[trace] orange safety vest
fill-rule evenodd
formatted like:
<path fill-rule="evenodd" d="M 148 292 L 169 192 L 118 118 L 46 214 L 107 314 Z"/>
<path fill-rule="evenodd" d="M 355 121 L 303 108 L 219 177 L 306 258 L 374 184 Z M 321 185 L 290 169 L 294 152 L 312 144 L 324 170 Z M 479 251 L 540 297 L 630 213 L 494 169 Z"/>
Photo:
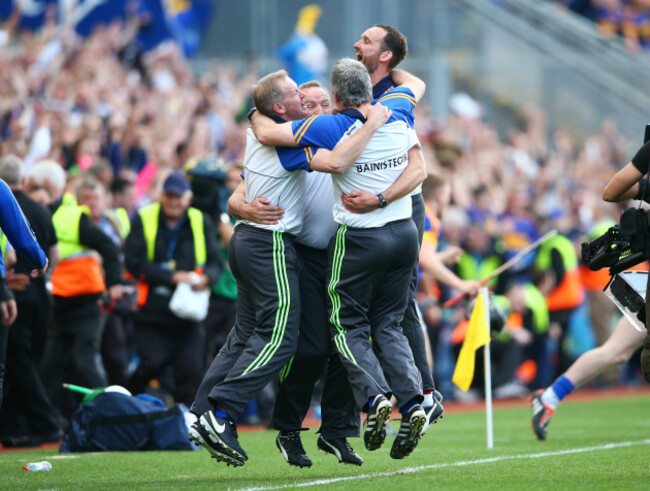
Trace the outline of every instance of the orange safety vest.
<path fill-rule="evenodd" d="M 548 295 L 547 300 L 548 310 L 552 312 L 569 309 L 577 307 L 583 302 L 585 293 L 582 285 L 579 271 L 577 257 L 573 245 L 569 239 L 560 235 L 556 235 L 548 240 L 541 246 L 534 265 L 539 269 L 543 271 L 547 270 L 551 268 L 551 253 L 552 249 L 558 250 L 562 257 L 565 273 L 561 283 Z"/>
<path fill-rule="evenodd" d="M 67 297 L 96 294 L 103 292 L 106 289 L 97 253 L 79 243 L 79 225 L 82 214 L 86 212 L 86 208 L 75 205 L 61 205 L 52 216 L 53 223 L 59 244 L 61 260 L 52 273 L 52 294 L 56 296 Z"/>

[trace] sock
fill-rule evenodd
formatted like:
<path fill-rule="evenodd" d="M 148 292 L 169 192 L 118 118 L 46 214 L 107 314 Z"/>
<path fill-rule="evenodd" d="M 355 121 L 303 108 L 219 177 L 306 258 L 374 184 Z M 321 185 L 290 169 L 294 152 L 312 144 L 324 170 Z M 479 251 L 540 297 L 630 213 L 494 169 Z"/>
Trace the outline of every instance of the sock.
<path fill-rule="evenodd" d="M 229 414 L 220 408 L 217 408 L 214 412 L 217 417 L 220 418 L 224 419 L 225 418 L 230 419 L 230 418 Z"/>
<path fill-rule="evenodd" d="M 370 398 L 368 404 L 368 409 L 372 408 L 373 402 L 374 402 L 374 398 Z"/>
<path fill-rule="evenodd" d="M 411 408 L 417 404 L 418 404 L 418 398 L 413 398 L 401 407 L 400 408 L 399 410 L 402 415 L 406 415 Z"/>
<path fill-rule="evenodd" d="M 433 406 L 434 404 L 432 393 L 432 391 L 425 391 L 423 392 L 424 400 L 421 406 L 429 408 Z"/>
<path fill-rule="evenodd" d="M 574 391 L 574 384 L 565 376 L 563 375 L 558 378 L 552 386 L 546 389 L 542 395 L 542 401 L 553 409 L 556 409 L 560 402 L 569 394 Z"/>

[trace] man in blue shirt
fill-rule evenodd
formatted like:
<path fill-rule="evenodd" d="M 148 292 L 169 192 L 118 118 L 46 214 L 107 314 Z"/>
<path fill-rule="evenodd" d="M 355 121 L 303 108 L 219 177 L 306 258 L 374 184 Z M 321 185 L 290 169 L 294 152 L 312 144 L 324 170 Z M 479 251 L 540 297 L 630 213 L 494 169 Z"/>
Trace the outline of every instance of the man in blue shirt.
<path fill-rule="evenodd" d="M 407 40 L 399 30 L 387 25 L 378 24 L 363 32 L 361 37 L 353 46 L 358 60 L 364 64 L 369 72 L 373 86 L 373 97 L 376 102 L 390 96 L 401 83 L 396 77 L 396 67 L 404 60 L 408 52 Z M 416 300 L 419 260 L 416 260 L 412 271 L 409 303 L 401 323 L 403 331 L 409 342 L 416 365 L 422 376 L 424 401 L 423 406 L 428 415 L 423 431 L 443 415 L 442 396 L 435 388 L 432 371 L 426 356 L 426 340 L 417 307 Z M 343 205 L 352 212 L 362 213 L 373 209 L 381 204 L 377 196 L 361 191 L 354 191 L 342 196 Z M 425 207 L 420 185 L 411 192 L 413 214 L 412 218 L 418 229 L 419 243 L 422 243 L 425 218 Z M 476 286 L 467 284 L 462 293 L 476 294 Z M 390 204 L 390 189 L 382 194 Z M 410 118 L 409 123 L 413 126 L 414 120 Z"/>
<path fill-rule="evenodd" d="M 34 268 L 29 275 L 34 278 L 42 277 L 47 268 L 48 262 L 47 257 L 39 245 L 31 228 L 10 189 L 4 181 L 0 180 L 0 228 L 11 244 L 30 264 Z M 17 316 L 17 309 L 16 302 L 6 284 L 6 278 L 4 262 L 2 253 L 0 253 L 0 312 L 1 316 L 0 323 L 0 407 L 2 403 L 2 397 L 5 366 L 6 346 L 9 326 L 14 322 Z"/>

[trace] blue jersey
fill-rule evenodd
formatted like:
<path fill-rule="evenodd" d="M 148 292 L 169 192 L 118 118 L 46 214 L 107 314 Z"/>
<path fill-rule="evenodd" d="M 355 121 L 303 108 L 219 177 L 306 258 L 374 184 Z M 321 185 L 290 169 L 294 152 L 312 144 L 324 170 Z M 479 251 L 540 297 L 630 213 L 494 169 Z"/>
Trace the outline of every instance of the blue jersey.
<path fill-rule="evenodd" d="M 0 228 L 16 251 L 23 256 L 29 262 L 32 267 L 40 269 L 44 267 L 46 263 L 46 257 L 38 243 L 29 223 L 25 217 L 10 189 L 4 181 L 0 180 Z M 3 276 L 5 275 L 4 259 L 0 253 L 0 271 Z"/>
<path fill-rule="evenodd" d="M 373 86 L 373 103 L 381 102 L 384 106 L 389 95 L 394 95 L 402 92 L 409 95 L 414 99 L 414 95 L 410 90 L 403 87 L 395 86 L 395 85 L 390 74 L 389 74 Z M 412 137 L 419 142 L 415 133 L 414 122 L 414 116 L 412 111 L 408 118 L 408 122 L 413 132 Z M 419 184 L 410 194 L 413 196 L 421 193 L 422 184 Z"/>
<path fill-rule="evenodd" d="M 332 150 L 342 139 L 356 120 L 365 121 L 358 111 L 351 109 L 347 109 L 337 114 L 327 115 L 315 115 L 305 119 L 291 122 L 296 144 L 301 147 L 318 147 Z M 413 116 L 413 110 L 418 103 L 409 88 L 395 87 L 388 93 L 375 100 L 394 112 L 385 125 L 401 121 L 408 123 L 412 128 Z M 310 162 L 314 149 L 304 150 L 308 155 Z"/>

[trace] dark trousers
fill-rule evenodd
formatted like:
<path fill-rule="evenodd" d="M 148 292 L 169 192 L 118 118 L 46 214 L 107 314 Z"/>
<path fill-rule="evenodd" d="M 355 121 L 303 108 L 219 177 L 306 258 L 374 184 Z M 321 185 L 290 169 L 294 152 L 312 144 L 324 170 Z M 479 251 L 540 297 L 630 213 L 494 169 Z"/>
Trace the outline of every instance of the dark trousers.
<path fill-rule="evenodd" d="M 400 326 L 401 319 L 408 302 L 408 289 L 412 271 L 418 252 L 417 230 L 411 218 L 393 222 L 378 228 L 360 229 L 341 226 L 330 242 L 328 249 L 328 312 L 335 346 L 346 369 L 358 405 L 366 409 L 368 401 L 378 394 L 394 393 L 401 405 L 415 398 L 422 400 L 422 386 L 420 374 L 414 363 L 412 352 Z"/>
<path fill-rule="evenodd" d="M 347 373 L 331 344 L 326 299 L 327 257 L 326 251 L 295 244 L 296 251 L 300 257 L 303 265 L 299 277 L 301 310 L 299 336 L 296 353 L 281 374 L 281 380 L 273 414 L 273 427 L 281 431 L 299 430 L 310 406 L 313 388 L 326 369 L 321 405 L 322 411 L 322 425 L 320 430 L 324 437 L 333 439 L 358 436 L 360 421 L 359 412 L 347 378 Z"/>
<path fill-rule="evenodd" d="M 236 315 L 236 300 L 217 296 L 213 294 L 210 299 L 208 314 L 204 322 L 206 330 L 206 343 L 205 354 L 206 366 L 208 366 L 225 343 L 228 335 L 234 324 Z"/>
<path fill-rule="evenodd" d="M 300 316 L 298 277 L 301 264 L 293 246 L 293 237 L 279 232 L 274 232 L 244 224 L 238 224 L 229 245 L 229 265 L 237 281 L 238 300 L 235 324 L 224 345 L 212 362 L 201 383 L 192 407 L 193 413 L 198 414 L 220 407 L 236 420 L 247 404 L 276 376 L 293 355 L 296 349 Z"/>
<path fill-rule="evenodd" d="M 44 296 L 39 302 L 37 299 L 25 300 L 18 299 L 18 316 L 15 323 L 8 329 L 5 392 L 4 405 L 0 414 L 0 435 L 4 436 L 45 435 L 55 433 L 60 429 L 55 411 L 48 397 L 37 369 L 43 355 L 46 339 L 47 329 L 51 324 L 52 309 L 50 304 L 51 300 Z"/>
<path fill-rule="evenodd" d="M 124 317 L 115 313 L 104 313 L 100 319 L 103 324 L 101 347 L 101 356 L 109 385 L 115 385 L 126 386 L 128 378 L 128 368 L 132 353 L 132 317 Z"/>
<path fill-rule="evenodd" d="M 40 373 L 49 398 L 55 407 L 62 409 L 64 417 L 70 417 L 77 406 L 70 402 L 69 394 L 66 390 L 66 403 L 62 403 L 62 382 L 70 383 L 89 388 L 104 387 L 107 383 L 100 357 L 101 327 L 98 313 L 76 316 L 71 312 L 55 311 L 53 328 L 48 337 L 44 358 L 40 369 Z"/>
<path fill-rule="evenodd" d="M 435 389 L 432 371 L 427 359 L 426 348 L 426 339 L 422 327 L 422 323 L 417 308 L 416 300 L 419 266 L 419 258 L 416 258 L 411 277 L 411 281 L 409 287 L 409 301 L 402 320 L 401 325 L 404 335 L 407 339 L 410 347 L 412 351 L 415 364 L 420 372 L 424 391 L 430 391 Z M 417 228 L 419 243 L 420 246 L 422 242 L 425 217 L 425 206 L 422 194 L 412 195 L 412 219 Z"/>
<path fill-rule="evenodd" d="M 144 392 L 151 379 L 158 378 L 164 375 L 167 370 L 171 368 L 173 385 L 166 388 L 173 396 L 175 401 L 190 404 L 200 381 L 203 367 L 203 350 L 205 337 L 203 326 L 197 323 L 185 322 L 181 325 L 173 327 L 164 327 L 136 321 L 135 332 L 135 343 L 140 362 L 129 380 L 128 387 L 133 394 Z"/>
<path fill-rule="evenodd" d="M 4 383 L 6 368 L 6 356 L 8 339 L 9 327 L 4 325 L 0 323 L 0 408 L 2 407 L 3 401 Z"/>

